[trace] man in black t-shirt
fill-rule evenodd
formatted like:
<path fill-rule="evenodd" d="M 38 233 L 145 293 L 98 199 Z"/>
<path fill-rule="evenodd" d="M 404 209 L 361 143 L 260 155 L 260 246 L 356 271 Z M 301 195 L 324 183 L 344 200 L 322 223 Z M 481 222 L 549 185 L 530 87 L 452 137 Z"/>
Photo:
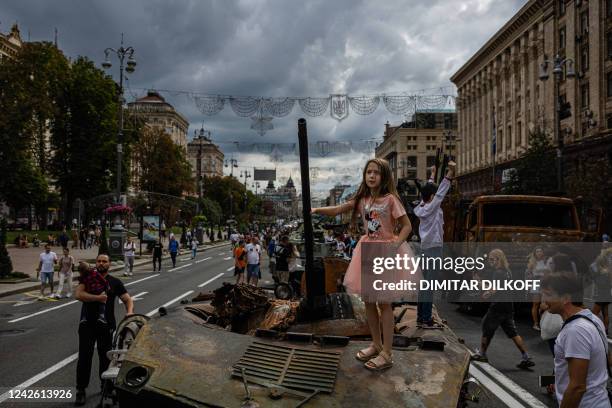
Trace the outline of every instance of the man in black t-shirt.
<path fill-rule="evenodd" d="M 154 244 L 152 249 L 153 255 L 153 272 L 157 271 L 156 270 L 156 266 L 157 264 L 157 268 L 161 273 L 161 266 L 163 247 L 163 246 L 158 238 Z"/>
<path fill-rule="evenodd" d="M 121 280 L 109 275 L 110 261 L 108 255 L 102 254 L 96 258 L 96 269 L 108 282 L 110 289 L 105 293 L 98 295 L 90 294 L 85 291 L 85 285 L 81 283 L 76 287 L 75 298 L 83 302 L 86 319 L 79 324 L 79 352 L 77 366 L 77 387 L 75 405 L 80 406 L 85 404 L 86 400 L 85 390 L 89 384 L 94 347 L 97 342 L 97 347 L 99 359 L 99 376 L 107 369 L 110 362 L 106 354 L 112 348 L 112 334 L 116 327 L 116 321 L 114 313 L 115 298 L 119 297 L 126 308 L 126 315 L 133 315 L 133 302 Z M 105 315 L 107 324 L 98 323 L 98 314 L 95 302 L 105 302 Z"/>
<path fill-rule="evenodd" d="M 276 273 L 278 277 L 279 282 L 286 283 L 289 281 L 289 258 L 292 254 L 292 249 L 289 240 L 288 236 L 282 236 L 279 245 L 275 248 L 276 266 Z"/>

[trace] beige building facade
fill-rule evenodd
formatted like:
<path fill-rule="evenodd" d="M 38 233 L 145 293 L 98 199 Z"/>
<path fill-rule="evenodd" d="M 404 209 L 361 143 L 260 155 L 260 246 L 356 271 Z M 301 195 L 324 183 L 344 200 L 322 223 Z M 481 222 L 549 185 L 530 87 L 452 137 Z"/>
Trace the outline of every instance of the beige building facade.
<path fill-rule="evenodd" d="M 128 103 L 128 111 L 137 117 L 142 118 L 145 124 L 153 128 L 163 129 L 170 136 L 174 143 L 180 146 L 184 149 L 187 149 L 187 135 L 189 123 L 185 117 L 181 114 L 157 92 L 152 90 L 147 92 L 147 95 L 138 99 L 134 102 Z"/>
<path fill-rule="evenodd" d="M 7 34 L 0 33 L 0 61 L 5 58 L 13 59 L 19 51 L 23 44 L 23 42 L 20 36 L 20 32 L 17 24 L 16 23 L 11 27 L 11 31 Z"/>
<path fill-rule="evenodd" d="M 210 138 L 205 135 L 211 135 L 202 128 L 187 145 L 187 158 L 191 166 L 193 179 L 199 183 L 200 177 L 211 177 L 216 176 L 223 177 L 224 154 L 217 145 L 212 142 Z M 200 192 L 200 187 L 198 184 L 195 192 Z"/>
<path fill-rule="evenodd" d="M 375 152 L 375 157 L 385 159 L 389 161 L 394 178 L 400 185 L 402 180 L 412 180 L 417 179 L 426 180 L 429 176 L 429 168 L 434 165 L 438 149 L 452 157 L 456 154 L 457 142 L 457 117 L 455 111 L 441 112 L 417 112 L 412 121 L 403 123 L 397 126 L 392 126 L 388 123 L 386 124 L 382 143 L 377 146 Z M 417 192 L 412 182 L 406 185 L 408 195 L 415 196 Z"/>
<path fill-rule="evenodd" d="M 522 156 L 528 147 L 528 135 L 539 128 L 549 135 L 553 144 L 558 145 L 554 136 L 555 114 L 555 77 L 552 64 L 547 65 L 548 80 L 540 80 L 542 63 L 547 60 L 552 62 L 556 55 L 568 59 L 559 80 L 559 100 L 571 103 L 571 116 L 561 120 L 559 129 L 564 145 L 564 175 L 568 174 L 574 164 L 581 156 L 610 155 L 610 129 L 612 125 L 612 0 L 530 0 L 452 76 L 451 80 L 457 87 L 458 132 L 462 140 L 458 145 L 458 181 L 460 190 L 466 197 L 499 191 L 504 170 L 513 166 L 513 161 Z M 577 74 L 574 79 L 565 75 L 572 64 Z M 492 138 L 494 126 L 496 135 L 496 153 L 494 158 L 492 146 Z"/>

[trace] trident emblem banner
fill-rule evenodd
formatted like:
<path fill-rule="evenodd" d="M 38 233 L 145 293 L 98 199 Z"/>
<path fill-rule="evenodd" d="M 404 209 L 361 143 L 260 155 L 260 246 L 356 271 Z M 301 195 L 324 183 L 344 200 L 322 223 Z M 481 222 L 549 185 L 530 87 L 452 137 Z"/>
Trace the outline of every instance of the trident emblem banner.
<path fill-rule="evenodd" d="M 330 110 L 331 117 L 339 121 L 341 121 L 347 117 L 349 112 L 348 109 L 348 98 L 346 94 L 330 94 L 331 100 L 331 112 Z"/>

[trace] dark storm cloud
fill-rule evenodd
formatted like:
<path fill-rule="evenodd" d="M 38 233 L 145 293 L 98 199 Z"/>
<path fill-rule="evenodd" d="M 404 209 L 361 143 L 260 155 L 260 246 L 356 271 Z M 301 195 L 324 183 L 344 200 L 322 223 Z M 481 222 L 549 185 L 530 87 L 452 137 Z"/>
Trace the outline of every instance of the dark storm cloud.
<path fill-rule="evenodd" d="M 136 49 L 137 71 L 130 77 L 129 85 L 133 93 L 144 94 L 143 88 L 183 90 L 203 93 L 266 96 L 324 96 L 335 92 L 357 94 L 407 91 L 450 85 L 449 77 L 515 13 L 525 1 L 491 0 L 385 1 L 321 0 L 163 1 L 132 1 L 23 0 L 0 3 L 0 31 L 7 32 L 14 21 L 18 21 L 25 40 L 30 32 L 32 40 L 52 40 L 54 27 L 58 27 L 60 48 L 70 57 L 84 55 L 100 64 L 104 58 L 103 48 L 119 46 L 120 34 L 125 32 L 125 42 Z M 296 141 L 296 119 L 304 115 L 297 106 L 289 117 L 273 120 L 275 128 L 262 138 L 250 129 L 251 120 L 235 116 L 227 106 L 221 114 L 211 118 L 202 116 L 189 98 L 177 95 L 164 95 L 190 120 L 192 132 L 204 120 L 216 140 L 234 140 L 276 142 Z M 391 115 L 381 105 L 375 114 L 363 117 L 353 114 L 341 123 L 328 118 L 308 118 L 310 137 L 314 140 L 337 140 L 360 139 L 381 136 L 385 122 L 398 123 L 404 118 Z"/>

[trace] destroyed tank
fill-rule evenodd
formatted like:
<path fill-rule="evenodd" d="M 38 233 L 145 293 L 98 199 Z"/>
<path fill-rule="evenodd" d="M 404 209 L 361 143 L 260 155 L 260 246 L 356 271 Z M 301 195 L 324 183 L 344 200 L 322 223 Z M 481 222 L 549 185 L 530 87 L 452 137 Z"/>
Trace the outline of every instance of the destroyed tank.
<path fill-rule="evenodd" d="M 338 292 L 338 283 L 349 262 L 340 258 L 326 257 L 315 258 L 311 218 L 305 121 L 301 119 L 299 125 L 300 158 L 302 167 L 302 187 L 304 226 L 305 269 L 301 297 L 289 300 L 275 299 L 270 291 L 245 285 L 224 284 L 211 293 L 202 294 L 188 303 L 162 313 L 143 324 L 125 353 L 118 353 L 121 366 L 114 381 L 120 406 L 205 407 L 431 407 L 451 408 L 460 407 L 471 398 L 467 386 L 470 352 L 446 324 L 434 313 L 440 328 L 427 330 L 416 327 L 416 305 L 402 303 L 394 308 L 396 334 L 393 343 L 394 366 L 382 372 L 370 372 L 355 357 L 357 351 L 369 345 L 365 306 L 358 296 Z"/>

